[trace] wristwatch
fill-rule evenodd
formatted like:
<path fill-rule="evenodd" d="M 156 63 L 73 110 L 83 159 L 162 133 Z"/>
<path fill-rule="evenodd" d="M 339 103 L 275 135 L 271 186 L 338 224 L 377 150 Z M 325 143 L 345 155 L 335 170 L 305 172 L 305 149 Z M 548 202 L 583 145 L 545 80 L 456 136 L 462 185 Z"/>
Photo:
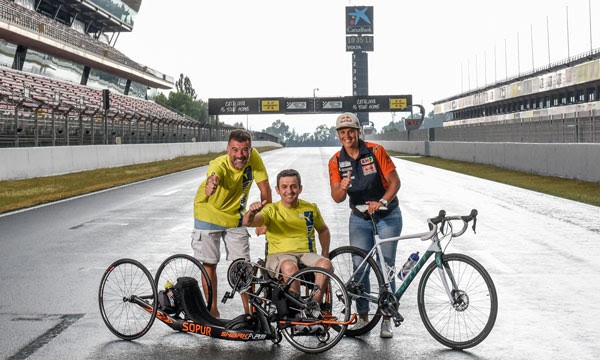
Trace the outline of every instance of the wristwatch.
<path fill-rule="evenodd" d="M 382 198 L 383 199 L 381 199 L 377 202 L 380 202 L 382 205 L 387 207 L 388 205 L 388 201 Z"/>

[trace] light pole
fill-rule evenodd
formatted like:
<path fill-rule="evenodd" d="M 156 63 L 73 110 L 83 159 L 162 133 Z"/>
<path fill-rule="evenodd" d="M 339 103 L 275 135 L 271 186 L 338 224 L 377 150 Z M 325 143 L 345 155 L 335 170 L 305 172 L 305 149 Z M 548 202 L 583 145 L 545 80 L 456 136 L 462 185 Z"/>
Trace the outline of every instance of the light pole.
<path fill-rule="evenodd" d="M 319 91 L 319 88 L 314 88 L 313 91 L 313 112 L 317 113 L 316 112 L 316 91 Z"/>

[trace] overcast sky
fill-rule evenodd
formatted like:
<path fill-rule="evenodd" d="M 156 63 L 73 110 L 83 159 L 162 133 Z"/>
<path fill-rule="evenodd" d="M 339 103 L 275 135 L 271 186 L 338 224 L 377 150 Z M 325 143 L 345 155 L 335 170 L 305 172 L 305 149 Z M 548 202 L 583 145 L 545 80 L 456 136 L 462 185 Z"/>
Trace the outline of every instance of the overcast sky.
<path fill-rule="evenodd" d="M 189 0 L 167 1 L 147 0 L 142 3 L 132 34 L 122 33 L 116 47 L 136 61 L 177 79 L 182 72 L 190 78 L 199 98 L 258 97 L 313 97 L 313 89 L 317 96 L 352 96 L 351 53 L 345 51 L 345 6 L 374 6 L 374 51 L 369 53 L 369 95 L 392 95 L 413 94 L 413 102 L 424 104 L 428 113 L 433 109 L 432 102 L 503 79 L 531 69 L 600 47 L 600 3 L 596 0 L 591 1 L 591 33 L 589 0 L 518 0 L 488 1 L 477 0 L 365 1 L 331 0 L 230 0 L 208 1 Z M 306 116 L 272 115 L 220 116 L 227 123 L 242 122 L 254 130 L 262 130 L 279 118 L 299 133 L 312 132 L 320 124 L 334 125 L 335 114 Z M 388 124 L 395 115 L 388 113 L 371 113 L 370 118 L 378 129 Z"/>

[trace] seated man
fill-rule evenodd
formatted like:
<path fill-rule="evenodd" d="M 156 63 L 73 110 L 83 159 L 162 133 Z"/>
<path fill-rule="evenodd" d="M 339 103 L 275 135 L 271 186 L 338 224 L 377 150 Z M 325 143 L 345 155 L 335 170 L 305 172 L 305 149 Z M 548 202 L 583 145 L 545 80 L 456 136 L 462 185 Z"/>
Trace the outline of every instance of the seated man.
<path fill-rule="evenodd" d="M 315 266 L 334 271 L 329 258 L 330 233 L 316 204 L 298 199 L 302 189 L 300 174 L 296 170 L 288 169 L 280 172 L 277 176 L 276 190 L 282 199 L 275 203 L 265 205 L 265 201 L 252 203 L 243 218 L 243 226 L 249 226 L 258 227 L 266 224 L 266 235 L 268 240 L 266 266 L 271 272 L 282 274 L 284 282 L 299 269 L 298 262 L 310 267 Z M 317 274 L 315 281 L 319 288 L 324 288 L 325 277 Z M 315 229 L 318 233 L 321 248 L 321 255 L 317 254 L 315 239 Z M 323 295 L 320 291 L 314 295 L 313 301 L 320 302 Z M 296 282 L 290 287 L 292 291 L 299 292 L 299 286 Z"/>

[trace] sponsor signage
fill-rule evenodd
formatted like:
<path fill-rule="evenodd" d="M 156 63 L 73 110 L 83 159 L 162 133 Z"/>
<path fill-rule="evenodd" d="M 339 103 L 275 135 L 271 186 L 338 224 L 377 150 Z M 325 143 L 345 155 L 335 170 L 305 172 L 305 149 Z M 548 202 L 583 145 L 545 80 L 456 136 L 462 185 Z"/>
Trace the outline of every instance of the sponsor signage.
<path fill-rule="evenodd" d="M 321 112 L 325 113 L 330 112 L 338 113 L 345 112 L 344 103 L 344 98 L 318 98 L 316 102 L 316 106 L 315 111 L 317 112 Z"/>
<path fill-rule="evenodd" d="M 406 130 L 410 131 L 419 129 L 423 121 L 423 119 L 419 116 L 418 116 L 414 118 L 410 116 L 408 116 L 404 121 Z"/>
<path fill-rule="evenodd" d="M 352 112 L 386 112 L 401 111 L 408 106 L 412 104 L 412 95 L 406 95 L 404 96 L 356 96 L 348 98 L 349 102 L 346 106 Z"/>
<path fill-rule="evenodd" d="M 373 34 L 373 6 L 347 6 L 346 9 L 346 23 L 345 21 L 347 35 L 369 34 Z"/>
<path fill-rule="evenodd" d="M 284 99 L 284 113 L 301 113 L 314 112 L 316 98 L 292 98 L 290 99 Z"/>
<path fill-rule="evenodd" d="M 225 98 L 208 99 L 208 103 L 209 115 L 267 114 L 265 113 L 282 114 L 336 113 L 347 112 L 363 113 L 378 112 L 389 112 L 402 111 L 406 108 L 412 105 L 412 95 L 379 95 L 375 96 L 363 95 L 354 95 L 356 96 L 334 97 L 296 98 Z"/>
<path fill-rule="evenodd" d="M 357 51 L 374 51 L 374 36 L 346 36 L 346 51 L 350 52 Z"/>
<path fill-rule="evenodd" d="M 261 112 L 270 112 L 279 113 L 280 111 L 280 100 L 276 99 L 263 99 L 265 100 L 260 100 L 261 108 Z"/>
<path fill-rule="evenodd" d="M 208 103 L 209 113 L 210 115 L 223 114 L 255 114 L 259 113 L 259 99 L 255 98 L 243 98 L 239 99 L 209 99 Z"/>

